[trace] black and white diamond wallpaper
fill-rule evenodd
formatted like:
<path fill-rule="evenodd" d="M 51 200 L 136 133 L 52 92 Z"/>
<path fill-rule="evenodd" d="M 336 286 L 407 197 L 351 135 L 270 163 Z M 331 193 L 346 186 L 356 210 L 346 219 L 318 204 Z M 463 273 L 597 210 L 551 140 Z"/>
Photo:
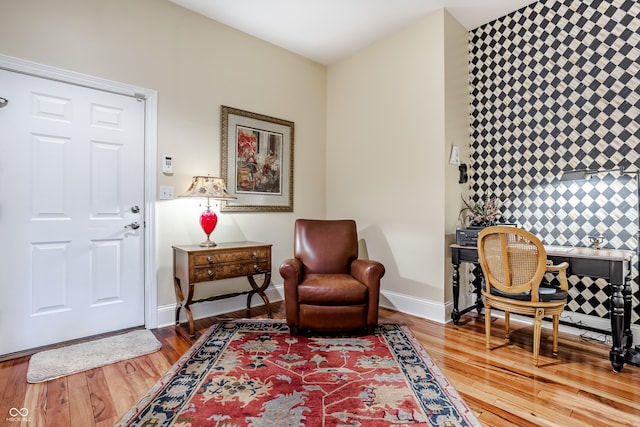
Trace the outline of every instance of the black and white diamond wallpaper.
<path fill-rule="evenodd" d="M 533 232 L 546 244 L 557 245 L 590 246 L 590 235 L 603 235 L 605 248 L 636 250 L 638 229 L 637 186 L 636 176 L 614 172 L 600 174 L 587 181 L 559 182 L 562 171 L 570 169 L 615 169 L 621 166 L 630 171 L 640 169 L 640 2 L 636 0 L 543 0 L 470 32 L 471 148 L 470 190 L 475 200 L 491 195 L 503 198 L 505 219 Z M 567 310 L 600 317 L 608 317 L 608 297 L 605 293 L 606 284 L 602 280 L 571 276 L 570 297 Z M 640 324 L 637 258 L 634 258 L 632 323 Z"/>

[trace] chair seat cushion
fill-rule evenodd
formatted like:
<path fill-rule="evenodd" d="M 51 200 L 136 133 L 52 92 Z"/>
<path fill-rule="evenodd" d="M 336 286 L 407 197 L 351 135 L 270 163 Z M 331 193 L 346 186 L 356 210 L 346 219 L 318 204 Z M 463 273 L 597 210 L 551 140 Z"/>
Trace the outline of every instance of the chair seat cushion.
<path fill-rule="evenodd" d="M 325 304 L 336 305 L 343 305 L 362 304 L 368 300 L 368 290 L 366 286 L 348 274 L 308 274 L 298 286 L 298 302 L 302 304 L 310 304 L 321 305 Z"/>
<path fill-rule="evenodd" d="M 567 299 L 568 295 L 568 292 L 552 287 L 544 287 L 540 286 L 539 289 L 539 301 L 545 302 L 552 301 L 558 301 Z M 503 292 L 494 287 L 491 287 L 491 295 L 522 301 L 531 301 L 530 292 L 518 293 L 509 293 Z"/>

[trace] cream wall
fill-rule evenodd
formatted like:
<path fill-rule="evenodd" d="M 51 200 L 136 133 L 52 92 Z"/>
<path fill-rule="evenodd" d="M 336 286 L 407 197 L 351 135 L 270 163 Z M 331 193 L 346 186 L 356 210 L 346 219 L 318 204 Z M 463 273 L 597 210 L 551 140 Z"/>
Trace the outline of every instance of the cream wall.
<path fill-rule="evenodd" d="M 355 218 L 369 257 L 384 262 L 388 271 L 382 282 L 388 305 L 441 321 L 449 319 L 441 310 L 450 300 L 450 272 L 447 246 L 454 231 L 462 187 L 457 184 L 457 167 L 447 165 L 452 143 L 465 147 L 468 130 L 466 111 L 466 31 L 442 9 L 331 67 L 325 67 L 186 10 L 164 0 L 56 0 L 3 0 L 0 6 L 0 53 L 52 66 L 156 90 L 159 94 L 157 160 L 166 153 L 175 157 L 174 175 L 164 175 L 158 165 L 157 184 L 174 186 L 178 194 L 186 188 L 193 174 L 220 173 L 220 104 L 295 121 L 294 189 L 295 209 L 293 213 L 222 214 L 213 238 L 220 241 L 253 240 L 273 243 L 273 282 L 282 284 L 276 268 L 292 253 L 292 225 L 295 218 Z M 158 306 L 173 305 L 171 245 L 200 242 L 203 236 L 196 220 L 202 208 L 195 200 L 156 201 Z M 214 286 L 220 291 L 245 286 L 236 280 Z M 418 311 L 396 303 L 397 297 L 416 304 Z"/>
<path fill-rule="evenodd" d="M 444 65 L 446 70 L 445 75 L 445 162 L 447 162 L 453 145 L 458 146 L 460 153 L 460 162 L 467 164 L 467 171 L 469 178 L 473 172 L 470 168 L 469 150 L 471 142 L 470 131 L 468 45 L 468 32 L 448 13 L 444 12 L 445 31 L 444 46 L 445 54 Z M 467 201 L 469 197 L 469 183 L 460 184 L 458 166 L 447 164 L 445 168 L 445 245 L 444 249 L 445 267 L 445 302 L 451 301 L 453 296 L 451 280 L 452 272 L 451 257 L 449 247 L 450 243 L 455 243 L 455 231 L 458 225 L 459 213 L 463 206 L 462 197 Z M 461 289 L 461 296 L 472 294 L 473 289 L 463 267 L 460 284 L 468 284 L 469 289 Z"/>
<path fill-rule="evenodd" d="M 332 218 L 352 217 L 358 220 L 361 236 L 365 239 L 369 257 L 384 262 L 387 271 L 382 284 L 387 304 L 406 311 L 414 311 L 398 304 L 416 307 L 420 315 L 444 321 L 445 290 L 450 288 L 450 275 L 447 246 L 454 231 L 460 197 L 457 168 L 448 164 L 451 143 L 465 144 L 468 127 L 463 106 L 468 100 L 465 91 L 455 86 L 466 87 L 466 38 L 466 30 L 441 9 L 425 17 L 412 25 L 340 62 L 329 67 L 327 83 L 327 217 Z M 463 69 L 452 74 L 447 67 L 461 65 Z M 451 36 L 455 38 L 452 43 L 445 39 Z"/>
<path fill-rule="evenodd" d="M 294 169 L 294 213 L 222 214 L 213 240 L 226 241 L 246 239 L 273 243 L 273 283 L 282 283 L 277 271 L 280 262 L 292 254 L 292 224 L 296 217 L 325 217 L 326 67 L 298 56 L 186 10 L 164 0 L 1 0 L 0 53 L 43 64 L 156 90 L 158 94 L 158 159 L 165 154 L 174 155 L 174 175 L 163 175 L 158 164 L 157 184 L 174 186 L 176 194 L 185 191 L 193 174 L 220 174 L 220 105 L 226 105 L 295 122 Z M 204 238 L 196 221 L 202 209 L 194 200 L 179 199 L 157 202 L 157 264 L 158 302 L 160 306 L 174 303 L 171 250 L 173 244 L 199 243 Z M 237 287 L 236 282 L 228 282 L 221 287 Z"/>

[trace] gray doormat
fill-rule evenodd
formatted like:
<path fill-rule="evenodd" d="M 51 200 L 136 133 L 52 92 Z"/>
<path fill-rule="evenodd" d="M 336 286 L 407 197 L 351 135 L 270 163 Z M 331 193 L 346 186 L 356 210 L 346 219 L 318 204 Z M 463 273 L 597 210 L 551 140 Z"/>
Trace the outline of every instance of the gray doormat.
<path fill-rule="evenodd" d="M 51 350 L 42 351 L 33 355 L 30 360 L 27 375 L 27 382 L 32 383 L 43 382 L 117 362 L 155 352 L 161 348 L 161 344 L 152 332 L 146 330 L 137 330 L 123 334 Z"/>

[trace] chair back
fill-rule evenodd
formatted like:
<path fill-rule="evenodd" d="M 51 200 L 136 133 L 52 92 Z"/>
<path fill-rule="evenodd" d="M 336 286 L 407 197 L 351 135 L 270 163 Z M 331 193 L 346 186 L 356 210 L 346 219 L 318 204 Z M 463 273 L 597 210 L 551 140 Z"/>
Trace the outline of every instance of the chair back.
<path fill-rule="evenodd" d="M 536 236 L 529 232 L 515 227 L 503 226 L 493 226 L 483 229 L 478 237 L 478 251 L 479 261 L 484 275 L 487 293 L 491 293 L 491 287 L 508 294 L 530 293 L 531 302 L 539 301 L 538 289 L 546 271 L 546 252 L 542 243 Z"/>
<path fill-rule="evenodd" d="M 305 274 L 323 274 L 334 273 L 345 274 L 349 273 L 351 264 L 358 256 L 358 245 L 356 223 L 352 220 L 318 220 L 298 219 L 295 224 L 294 237 L 294 256 L 302 262 Z"/>

